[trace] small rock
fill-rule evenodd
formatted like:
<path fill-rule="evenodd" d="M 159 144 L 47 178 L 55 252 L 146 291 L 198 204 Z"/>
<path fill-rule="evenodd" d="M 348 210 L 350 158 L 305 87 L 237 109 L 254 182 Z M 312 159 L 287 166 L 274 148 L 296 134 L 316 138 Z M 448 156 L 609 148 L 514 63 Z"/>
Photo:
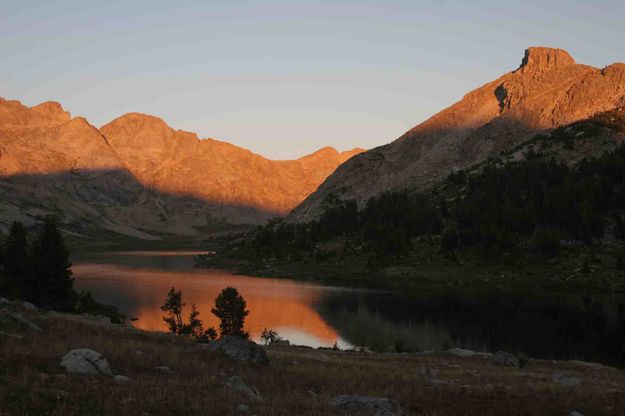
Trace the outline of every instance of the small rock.
<path fill-rule="evenodd" d="M 232 376 L 224 382 L 224 385 L 234 389 L 242 393 L 252 400 L 258 401 L 262 401 L 263 399 L 259 392 L 252 388 L 248 386 L 242 381 L 240 377 L 236 376 Z"/>
<path fill-rule="evenodd" d="M 437 379 L 430 379 L 429 382 L 430 384 L 435 385 L 443 385 L 448 384 L 447 382 Z"/>
<path fill-rule="evenodd" d="M 3 297 L 0 297 L 0 305 L 7 305 L 12 304 L 10 303 L 12 302 L 7 299 Z"/>
<path fill-rule="evenodd" d="M 475 356 L 476 352 L 471 350 L 459 348 L 452 348 L 448 350 L 447 351 L 447 352 L 453 355 L 461 357 L 468 357 Z"/>
<path fill-rule="evenodd" d="M 569 414 L 569 416 L 585 416 L 581 413 L 576 411 L 571 411 Z"/>
<path fill-rule="evenodd" d="M 564 386 L 577 386 L 581 384 L 579 380 L 575 377 L 570 376 L 560 373 L 554 373 L 552 376 L 552 381 Z"/>
<path fill-rule="evenodd" d="M 124 384 L 129 382 L 130 380 L 130 378 L 126 376 L 122 375 L 117 375 L 113 377 L 113 382 L 117 383 L 118 384 Z"/>
<path fill-rule="evenodd" d="M 239 404 L 236 409 L 236 410 L 238 413 L 247 414 L 251 413 L 250 407 L 245 404 Z"/>
<path fill-rule="evenodd" d="M 69 373 L 99 375 L 113 375 L 108 361 L 99 353 L 89 349 L 74 349 L 63 356 L 60 365 Z"/>
<path fill-rule="evenodd" d="M 512 354 L 502 351 L 498 351 L 493 357 L 492 361 L 496 365 L 500 366 L 520 368 L 520 361 L 518 357 Z"/>
<path fill-rule="evenodd" d="M 153 367 L 152 370 L 165 374 L 171 374 L 172 372 L 171 368 L 166 366 L 155 366 L 157 367 Z"/>
<path fill-rule="evenodd" d="M 39 310 L 38 307 L 33 304 L 25 301 L 21 303 L 21 304 L 24 309 L 32 311 L 37 311 Z"/>
<path fill-rule="evenodd" d="M 342 395 L 333 398 L 328 403 L 329 406 L 338 408 L 352 412 L 358 412 L 358 414 L 368 413 L 377 416 L 400 416 L 402 413 L 401 407 L 399 403 L 393 400 L 386 398 L 382 398 L 354 395 Z"/>
<path fill-rule="evenodd" d="M 207 348 L 210 351 L 223 353 L 235 360 L 245 362 L 268 365 L 270 362 L 269 358 L 263 348 L 250 340 L 241 337 L 231 336 L 226 336 L 214 341 L 212 341 Z"/>
<path fill-rule="evenodd" d="M 46 382 L 50 379 L 50 375 L 43 373 L 39 373 L 38 375 L 38 379 L 42 382 Z"/>

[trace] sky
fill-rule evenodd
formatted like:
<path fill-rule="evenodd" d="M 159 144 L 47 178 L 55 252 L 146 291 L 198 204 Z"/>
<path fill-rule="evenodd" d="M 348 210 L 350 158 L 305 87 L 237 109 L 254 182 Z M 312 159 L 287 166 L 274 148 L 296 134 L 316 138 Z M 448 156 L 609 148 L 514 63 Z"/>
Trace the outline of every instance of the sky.
<path fill-rule="evenodd" d="M 621 0 L 609 1 L 397 1 L 269 1 L 163 1 L 159 0 L 109 1 L 8 1 L 0 0 L 0 97 L 19 100 L 29 106 L 48 100 L 58 101 L 73 115 L 81 115 L 98 127 L 130 111 L 161 116 L 170 126 L 238 145 L 274 159 L 296 158 L 328 145 L 344 151 L 355 147 L 371 148 L 392 141 L 413 126 L 460 99 L 465 93 L 519 66 L 526 46 L 542 45 L 567 49 L 577 61 L 599 67 L 625 60 L 625 7 Z"/>

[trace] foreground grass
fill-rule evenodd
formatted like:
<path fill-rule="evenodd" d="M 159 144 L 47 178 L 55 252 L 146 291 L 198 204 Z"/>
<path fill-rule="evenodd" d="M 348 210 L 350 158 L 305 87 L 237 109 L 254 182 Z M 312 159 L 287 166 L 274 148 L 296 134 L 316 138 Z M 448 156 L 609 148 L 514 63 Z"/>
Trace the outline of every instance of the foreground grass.
<path fill-rule="evenodd" d="M 328 399 L 341 394 L 358 394 L 392 398 L 401 403 L 406 415 L 567 415 L 574 409 L 586 415 L 619 415 L 625 407 L 625 371 L 577 362 L 561 362 L 530 360 L 523 369 L 495 367 L 488 357 L 458 357 L 448 353 L 382 354 L 317 350 L 300 347 L 279 347 L 267 349 L 273 364 L 268 367 L 237 363 L 219 354 L 207 352 L 201 346 L 166 334 L 140 332 L 124 326 L 100 323 L 84 317 L 24 311 L 11 304 L 8 309 L 18 310 L 45 330 L 38 332 L 10 324 L 2 324 L 0 339 L 0 415 L 209 415 L 238 414 L 237 405 L 248 405 L 252 415 L 323 415 L 346 414 L 327 406 Z M 65 375 L 59 365 L 60 359 L 67 351 L 76 348 L 90 348 L 104 354 L 115 373 L 130 377 L 131 382 L 116 385 L 110 377 Z M 248 385 L 258 390 L 264 398 L 262 402 L 253 401 L 225 386 L 222 382 L 236 374 Z M 576 386 L 563 386 L 551 380 L 555 372 L 577 377 L 582 384 Z M 169 366 L 172 371 L 168 374 L 153 370 L 157 366 Z"/>

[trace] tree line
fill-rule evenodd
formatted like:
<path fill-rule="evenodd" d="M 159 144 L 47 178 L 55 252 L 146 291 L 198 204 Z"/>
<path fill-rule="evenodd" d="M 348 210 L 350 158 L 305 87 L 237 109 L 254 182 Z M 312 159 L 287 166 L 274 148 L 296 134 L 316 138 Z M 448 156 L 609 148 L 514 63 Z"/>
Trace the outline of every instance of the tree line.
<path fill-rule="evenodd" d="M 52 309 L 60 311 L 74 311 L 79 296 L 73 288 L 70 256 L 56 222 L 52 217 L 48 217 L 35 235 L 30 235 L 22 223 L 16 221 L 12 223 L 6 241 L 0 245 L 0 292 L 6 297 L 25 300 L 47 309 Z"/>
<path fill-rule="evenodd" d="M 550 256 L 559 254 L 561 240 L 576 240 L 591 245 L 611 230 L 617 239 L 625 240 L 625 222 L 622 217 L 625 207 L 625 145 L 596 157 L 587 157 L 572 165 L 530 150 L 522 160 L 504 163 L 489 161 L 477 172 L 457 171 L 448 176 L 443 187 L 427 193 L 417 193 L 406 190 L 387 192 L 370 198 L 364 206 L 359 208 L 355 201 L 337 202 L 336 196 L 319 220 L 304 224 L 293 224 L 277 221 L 258 228 L 237 249 L 237 256 L 252 258 L 269 257 L 299 259 L 306 255 L 323 261 L 327 255 L 320 247 L 321 243 L 334 240 L 344 242 L 343 255 L 356 250 L 372 253 L 376 257 L 400 256 L 413 250 L 414 237 L 426 237 L 439 242 L 441 251 L 449 254 L 465 248 L 482 248 L 492 252 L 528 249 Z"/>
<path fill-rule="evenodd" d="M 204 328 L 204 322 L 199 318 L 200 313 L 195 304 L 192 304 L 187 321 L 183 316 L 183 309 L 186 305 L 183 301 L 182 292 L 172 287 L 169 292 L 164 303 L 160 308 L 166 315 L 162 317 L 170 332 L 177 335 L 194 338 L 199 342 L 208 342 L 216 339 L 218 334 L 214 327 Z M 225 287 L 215 300 L 215 306 L 211 309 L 212 313 L 220 319 L 219 336 L 232 336 L 248 338 L 249 334 L 244 331 L 244 321 L 249 312 L 246 308 L 246 302 L 236 289 L 232 287 Z"/>
<path fill-rule="evenodd" d="M 7 238 L 0 242 L 0 296 L 27 301 L 45 309 L 74 313 L 90 313 L 108 316 L 114 322 L 121 322 L 123 318 L 115 307 L 97 303 L 89 292 L 78 292 L 74 290 L 70 254 L 54 217 L 46 217 L 42 224 L 38 225 L 33 232 L 29 232 L 21 222 L 16 221 L 12 223 Z"/>

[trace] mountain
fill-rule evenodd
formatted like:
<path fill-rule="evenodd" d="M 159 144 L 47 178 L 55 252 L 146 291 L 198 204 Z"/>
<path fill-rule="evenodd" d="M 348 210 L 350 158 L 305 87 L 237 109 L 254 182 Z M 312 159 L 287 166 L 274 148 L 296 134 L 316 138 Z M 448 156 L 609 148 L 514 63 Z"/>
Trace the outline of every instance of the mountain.
<path fill-rule="evenodd" d="M 564 50 L 542 47 L 533 47 L 526 50 L 519 68 L 465 95 L 460 101 L 413 128 L 391 143 L 357 155 L 339 167 L 318 189 L 301 203 L 287 218 L 292 222 L 306 222 L 320 217 L 326 208 L 338 200 L 356 200 L 362 206 L 368 198 L 388 190 L 406 189 L 423 190 L 439 182 L 452 171 L 473 165 L 513 147 L 539 132 L 587 118 L 599 112 L 608 111 L 625 104 L 625 63 L 613 64 L 601 69 L 578 63 Z"/>
<path fill-rule="evenodd" d="M 173 129 L 157 117 L 136 113 L 126 114 L 98 129 L 81 117 L 73 117 L 58 104 L 50 101 L 30 108 L 18 102 L 0 99 L 0 227 L 5 229 L 10 222 L 16 219 L 31 223 L 50 213 L 60 216 L 65 231 L 83 235 L 92 235 L 100 230 L 147 239 L 158 239 L 162 234 L 193 235 L 220 224 L 261 223 L 273 217 L 285 214 L 312 192 L 337 166 L 362 150 L 356 149 L 342 153 L 328 147 L 296 160 L 274 161 L 227 143 L 211 139 L 200 140 L 196 134 Z"/>

